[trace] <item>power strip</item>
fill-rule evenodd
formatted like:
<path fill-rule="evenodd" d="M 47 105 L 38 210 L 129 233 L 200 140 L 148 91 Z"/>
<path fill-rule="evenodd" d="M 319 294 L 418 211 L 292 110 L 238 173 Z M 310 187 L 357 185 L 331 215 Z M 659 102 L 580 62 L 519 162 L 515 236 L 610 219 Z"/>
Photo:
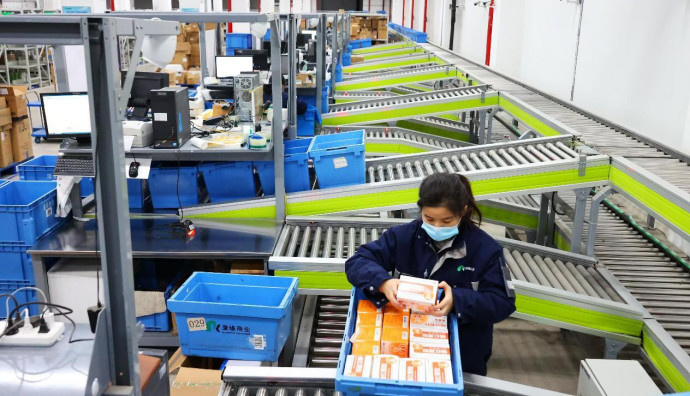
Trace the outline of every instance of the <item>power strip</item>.
<path fill-rule="evenodd" d="M 24 324 L 15 335 L 5 335 L 0 338 L 0 346 L 51 346 L 61 339 L 65 330 L 65 324 L 61 322 L 55 322 L 53 313 L 48 312 L 43 316 L 49 328 L 48 333 L 39 333 L 40 326 L 33 327 L 30 322 L 28 311 L 25 311 Z M 7 326 L 7 321 L 4 320 L 0 322 L 0 334 L 3 334 Z"/>

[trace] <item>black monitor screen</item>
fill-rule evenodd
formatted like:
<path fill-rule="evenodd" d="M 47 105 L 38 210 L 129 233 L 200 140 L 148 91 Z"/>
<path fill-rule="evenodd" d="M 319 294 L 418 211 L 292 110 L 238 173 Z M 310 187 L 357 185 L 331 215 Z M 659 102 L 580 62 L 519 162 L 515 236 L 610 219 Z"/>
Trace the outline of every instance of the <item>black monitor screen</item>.
<path fill-rule="evenodd" d="M 271 45 L 270 41 L 266 40 L 268 41 L 263 41 L 263 47 L 267 52 L 267 54 L 270 58 L 271 54 Z M 286 54 L 288 51 L 288 45 L 287 41 L 281 41 L 281 54 Z"/>
<path fill-rule="evenodd" d="M 268 59 L 268 50 L 246 49 L 235 49 L 235 56 L 245 56 L 252 55 L 254 70 L 266 71 L 270 69 Z"/>
<path fill-rule="evenodd" d="M 148 107 L 147 103 L 150 91 L 163 88 L 169 86 L 169 73 L 151 72 L 136 72 L 133 83 L 128 103 L 128 107 Z M 123 85 L 124 83 L 127 71 L 122 71 L 122 76 L 121 80 Z"/>
<path fill-rule="evenodd" d="M 302 33 L 298 33 L 296 39 L 296 46 L 299 47 L 303 47 L 308 43 L 310 38 L 311 38 L 311 35 Z"/>

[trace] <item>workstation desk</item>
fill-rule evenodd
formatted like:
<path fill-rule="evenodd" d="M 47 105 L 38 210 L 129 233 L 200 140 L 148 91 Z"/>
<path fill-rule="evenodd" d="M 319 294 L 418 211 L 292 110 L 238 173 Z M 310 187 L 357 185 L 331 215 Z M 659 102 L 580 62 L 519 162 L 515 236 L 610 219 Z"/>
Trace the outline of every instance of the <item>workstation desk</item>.
<path fill-rule="evenodd" d="M 177 217 L 170 216 L 164 217 L 130 218 L 133 259 L 165 259 L 188 260 L 192 259 L 207 260 L 221 259 L 246 260 L 263 260 L 265 274 L 268 267 L 268 259 L 272 254 L 283 224 L 273 219 L 193 219 L 197 234 L 192 238 L 188 238 L 182 233 L 173 233 L 168 225 L 177 221 Z M 28 253 L 32 255 L 36 286 L 45 292 L 50 301 L 46 265 L 61 258 L 97 259 L 101 256 L 97 246 L 97 220 L 80 221 L 75 219 L 71 219 L 58 229 L 38 241 Z M 145 332 L 139 346 L 160 347 L 171 347 L 178 345 L 178 338 L 170 332 Z"/>

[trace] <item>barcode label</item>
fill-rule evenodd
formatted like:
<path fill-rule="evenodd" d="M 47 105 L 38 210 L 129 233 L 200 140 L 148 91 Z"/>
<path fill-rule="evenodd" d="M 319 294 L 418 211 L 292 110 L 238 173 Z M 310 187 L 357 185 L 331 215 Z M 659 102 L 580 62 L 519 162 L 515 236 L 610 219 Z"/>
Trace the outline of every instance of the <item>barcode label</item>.
<path fill-rule="evenodd" d="M 347 167 L 348 165 L 347 159 L 344 157 L 338 157 L 333 159 L 333 164 L 335 169 L 338 169 Z"/>
<path fill-rule="evenodd" d="M 255 350 L 263 350 L 266 348 L 266 344 L 265 337 L 264 335 L 254 335 L 252 339 L 252 343 Z"/>
<path fill-rule="evenodd" d="M 206 321 L 205 323 L 205 318 L 201 317 L 197 317 L 199 318 L 188 318 L 187 321 L 188 328 L 190 332 L 193 331 L 205 331 L 207 328 Z"/>
<path fill-rule="evenodd" d="M 45 212 L 46 212 L 46 217 L 51 217 L 53 213 L 53 209 L 54 208 L 50 207 L 48 208 L 47 208 Z"/>

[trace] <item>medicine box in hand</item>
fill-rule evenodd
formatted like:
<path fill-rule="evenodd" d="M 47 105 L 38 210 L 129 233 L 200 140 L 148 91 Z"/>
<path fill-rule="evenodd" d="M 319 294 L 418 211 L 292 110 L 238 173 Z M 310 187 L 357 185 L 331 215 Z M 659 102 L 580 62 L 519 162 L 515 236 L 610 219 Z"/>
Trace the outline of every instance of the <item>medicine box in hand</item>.
<path fill-rule="evenodd" d="M 405 307 L 414 310 L 423 311 L 437 303 L 438 281 L 405 276 L 401 276 L 396 297 L 399 303 Z"/>

